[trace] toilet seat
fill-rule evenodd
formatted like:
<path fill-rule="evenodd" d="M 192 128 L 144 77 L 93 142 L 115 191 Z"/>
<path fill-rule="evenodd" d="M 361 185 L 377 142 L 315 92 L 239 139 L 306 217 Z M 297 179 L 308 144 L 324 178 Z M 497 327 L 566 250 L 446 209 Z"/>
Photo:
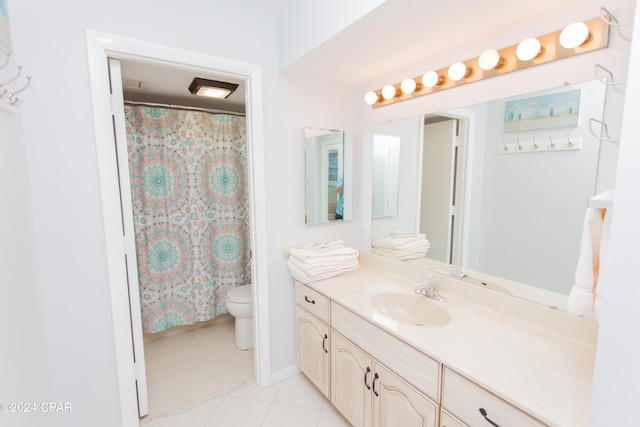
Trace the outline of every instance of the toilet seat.
<path fill-rule="evenodd" d="M 241 304 L 253 303 L 252 285 L 242 285 L 235 288 L 231 289 L 227 292 L 227 301 L 232 303 Z"/>

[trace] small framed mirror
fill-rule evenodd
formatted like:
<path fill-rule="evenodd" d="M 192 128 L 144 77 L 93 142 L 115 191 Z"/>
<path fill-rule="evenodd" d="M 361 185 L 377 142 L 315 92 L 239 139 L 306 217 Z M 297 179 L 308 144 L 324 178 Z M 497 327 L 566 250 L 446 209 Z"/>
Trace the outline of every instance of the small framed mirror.
<path fill-rule="evenodd" d="M 305 155 L 305 224 L 315 224 L 348 220 L 352 219 L 351 210 L 351 170 L 352 136 L 350 132 L 340 130 L 305 128 L 304 133 Z"/>

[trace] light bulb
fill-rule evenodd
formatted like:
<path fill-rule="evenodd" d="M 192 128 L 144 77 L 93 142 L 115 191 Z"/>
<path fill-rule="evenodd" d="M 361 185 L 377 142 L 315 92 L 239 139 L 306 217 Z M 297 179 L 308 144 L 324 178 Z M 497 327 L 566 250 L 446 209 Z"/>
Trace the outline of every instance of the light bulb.
<path fill-rule="evenodd" d="M 413 93 L 416 88 L 416 83 L 414 79 L 408 78 L 402 82 L 401 87 L 401 91 L 405 94 L 409 94 Z"/>
<path fill-rule="evenodd" d="M 590 36 L 589 29 L 587 25 L 582 22 L 577 22 L 569 25 L 563 29 L 560 35 L 559 40 L 560 43 L 564 48 L 571 49 L 575 48 L 583 44 L 589 40 Z"/>
<path fill-rule="evenodd" d="M 498 68 L 502 63 L 502 59 L 499 54 L 496 50 L 487 50 L 481 54 L 478 60 L 480 68 L 486 71 L 491 69 Z"/>
<path fill-rule="evenodd" d="M 365 94 L 365 103 L 369 105 L 371 105 L 375 104 L 378 100 L 378 94 L 372 91 L 370 91 Z"/>
<path fill-rule="evenodd" d="M 439 84 L 441 80 L 441 79 L 437 72 L 433 71 L 428 71 L 423 75 L 422 80 L 422 84 L 426 87 L 431 88 Z"/>
<path fill-rule="evenodd" d="M 450 79 L 454 81 L 458 81 L 462 79 L 468 75 L 468 68 L 464 63 L 460 62 L 456 62 L 451 65 L 448 70 L 448 75 Z"/>
<path fill-rule="evenodd" d="M 382 90 L 382 94 L 383 98 L 387 99 L 391 99 L 395 96 L 396 92 L 396 90 L 394 86 L 390 85 L 385 85 Z"/>
<path fill-rule="evenodd" d="M 519 43 L 516 49 L 516 55 L 518 59 L 525 61 L 531 60 L 540 54 L 541 50 L 541 46 L 539 40 L 535 38 L 527 38 Z"/>

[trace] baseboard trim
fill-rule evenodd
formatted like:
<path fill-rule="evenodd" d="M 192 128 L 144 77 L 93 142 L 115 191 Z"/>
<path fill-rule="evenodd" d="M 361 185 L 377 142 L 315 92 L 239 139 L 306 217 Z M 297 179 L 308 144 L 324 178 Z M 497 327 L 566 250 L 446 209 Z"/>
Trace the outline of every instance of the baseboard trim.
<path fill-rule="evenodd" d="M 285 368 L 271 373 L 271 384 L 275 384 L 298 374 L 301 372 L 297 365 L 292 365 Z"/>

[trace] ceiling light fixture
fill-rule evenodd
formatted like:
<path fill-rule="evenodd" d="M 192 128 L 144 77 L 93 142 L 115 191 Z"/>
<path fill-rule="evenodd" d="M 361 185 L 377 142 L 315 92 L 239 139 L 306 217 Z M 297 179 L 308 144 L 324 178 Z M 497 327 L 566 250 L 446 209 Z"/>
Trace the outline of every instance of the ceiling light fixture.
<path fill-rule="evenodd" d="M 483 52 L 480 56 L 478 60 L 479 67 L 483 70 L 487 71 L 498 68 L 503 64 L 504 60 L 496 50 L 491 49 Z"/>
<path fill-rule="evenodd" d="M 375 108 L 456 87 L 470 83 L 562 59 L 608 47 L 609 43 L 610 19 L 603 16 L 583 22 L 573 23 L 563 29 L 533 38 L 524 39 L 521 43 L 496 50 L 491 49 L 483 52 L 480 56 L 452 64 L 448 67 L 427 71 L 421 76 L 406 79 L 399 83 L 386 85 L 382 90 L 371 91 L 365 95 L 365 102 Z M 472 68 L 477 68 L 484 71 L 476 71 Z"/>
<path fill-rule="evenodd" d="M 373 105 L 374 104 L 379 100 L 379 96 L 376 92 L 370 91 L 365 94 L 365 103 L 369 105 Z"/>
<path fill-rule="evenodd" d="M 192 94 L 200 96 L 222 99 L 226 98 L 234 92 L 238 88 L 238 84 L 217 81 L 200 78 L 194 78 L 188 89 Z"/>
<path fill-rule="evenodd" d="M 517 58 L 523 61 L 528 61 L 533 59 L 539 55 L 542 51 L 541 42 L 536 38 L 527 38 L 519 43 L 516 49 L 516 54 Z"/>
<path fill-rule="evenodd" d="M 560 35 L 559 40 L 560 44 L 565 48 L 572 49 L 580 46 L 586 42 L 590 39 L 590 34 L 588 26 L 582 22 L 577 22 L 569 25 L 563 29 Z"/>
<path fill-rule="evenodd" d="M 461 62 L 456 62 L 451 64 L 448 70 L 448 74 L 449 78 L 453 81 L 458 81 L 468 76 L 469 76 L 471 70 L 465 64 Z"/>
<path fill-rule="evenodd" d="M 396 92 L 397 92 L 395 87 L 391 85 L 385 85 L 382 90 L 382 94 L 383 98 L 388 100 L 393 98 L 394 96 L 395 98 Z"/>
<path fill-rule="evenodd" d="M 408 78 L 402 82 L 401 87 L 401 91 L 405 94 L 410 94 L 414 92 L 417 86 L 417 85 L 414 79 Z"/>
<path fill-rule="evenodd" d="M 437 72 L 433 71 L 427 71 L 422 77 L 422 83 L 424 87 L 430 88 L 434 87 L 442 83 L 443 79 L 442 78 Z"/>

